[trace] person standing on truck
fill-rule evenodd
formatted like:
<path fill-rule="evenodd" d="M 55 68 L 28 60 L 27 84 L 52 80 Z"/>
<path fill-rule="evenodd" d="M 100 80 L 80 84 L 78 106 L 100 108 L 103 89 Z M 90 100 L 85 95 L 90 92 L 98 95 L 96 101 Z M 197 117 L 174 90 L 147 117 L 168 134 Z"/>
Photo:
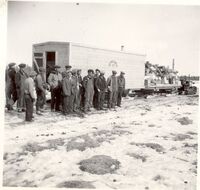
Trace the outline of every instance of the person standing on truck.
<path fill-rule="evenodd" d="M 117 101 L 118 84 L 118 80 L 116 75 L 117 73 L 117 72 L 113 70 L 112 73 L 112 74 L 109 78 L 108 76 L 107 83 L 109 96 L 108 99 L 108 106 L 109 110 L 111 108 L 115 108 Z"/>
<path fill-rule="evenodd" d="M 25 79 L 24 86 L 24 94 L 26 110 L 25 117 L 25 121 L 31 122 L 32 120 L 33 122 L 33 104 L 35 101 L 35 96 L 34 89 L 35 91 L 34 84 L 34 80 L 37 74 L 35 71 L 31 71 L 28 78 Z"/>
<path fill-rule="evenodd" d="M 61 74 L 63 75 L 62 86 L 63 103 L 63 114 L 66 115 L 71 113 L 72 112 L 71 103 L 72 87 L 72 82 L 71 75 L 72 77 L 71 71 L 65 71 Z"/>
<path fill-rule="evenodd" d="M 98 104 L 98 99 L 99 93 L 97 89 L 96 85 L 94 85 L 94 91 L 93 104 L 94 108 L 98 109 L 99 105 Z M 95 70 L 94 80 L 94 84 L 95 84 L 97 79 L 99 78 L 100 74 L 100 70 L 98 69 Z"/>
<path fill-rule="evenodd" d="M 125 77 L 124 76 L 125 74 L 122 70 L 120 74 L 117 78 L 118 80 L 118 89 L 117 102 L 117 106 L 120 107 L 121 107 L 121 103 L 122 95 L 125 90 Z"/>
<path fill-rule="evenodd" d="M 36 114 L 41 115 L 42 115 L 43 108 L 46 100 L 46 84 L 44 80 L 44 77 L 45 69 L 42 67 L 39 68 L 39 73 L 36 77 L 35 83 L 36 85 L 36 93 L 37 97 L 36 106 Z"/>
<path fill-rule="evenodd" d="M 58 70 L 61 67 L 59 66 L 54 66 L 54 68 L 51 72 L 48 78 L 48 82 L 50 86 L 51 94 L 51 111 L 54 111 L 55 108 L 55 111 L 60 111 L 61 96 L 61 92 L 62 76 Z"/>
<path fill-rule="evenodd" d="M 25 110 L 25 106 L 24 91 L 24 83 L 26 78 L 28 78 L 28 76 L 25 72 L 24 70 L 26 66 L 26 64 L 22 63 L 20 65 L 19 63 L 19 68 L 20 68 L 18 72 L 17 72 L 15 77 L 16 77 L 15 81 L 16 79 L 17 96 L 18 97 L 17 102 L 17 106 L 18 112 L 24 112 Z"/>
<path fill-rule="evenodd" d="M 103 110 L 104 101 L 105 97 L 105 93 L 107 86 L 106 80 L 104 76 L 105 72 L 104 71 L 100 71 L 100 75 L 96 80 L 95 85 L 98 92 L 98 98 L 97 107 L 98 105 L 97 109 L 99 110 Z"/>
<path fill-rule="evenodd" d="M 8 65 L 8 69 L 6 71 L 6 106 L 8 110 L 13 110 L 13 107 L 12 107 L 15 102 L 16 102 L 17 98 L 16 83 L 15 79 L 16 73 L 15 67 L 16 63 L 9 63 Z"/>
<path fill-rule="evenodd" d="M 93 104 L 94 88 L 94 71 L 91 69 L 88 70 L 88 75 L 83 78 L 83 86 L 85 91 L 84 96 L 85 97 L 84 112 L 91 111 L 90 108 L 91 108 Z"/>

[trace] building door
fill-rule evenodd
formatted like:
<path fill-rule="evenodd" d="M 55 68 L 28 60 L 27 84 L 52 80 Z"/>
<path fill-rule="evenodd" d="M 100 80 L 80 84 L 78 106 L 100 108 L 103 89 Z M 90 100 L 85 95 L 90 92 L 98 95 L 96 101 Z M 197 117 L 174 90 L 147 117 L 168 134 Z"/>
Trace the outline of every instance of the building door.
<path fill-rule="evenodd" d="M 46 77 L 47 79 L 51 71 L 55 65 L 56 63 L 55 64 L 56 60 L 56 52 L 46 52 Z"/>

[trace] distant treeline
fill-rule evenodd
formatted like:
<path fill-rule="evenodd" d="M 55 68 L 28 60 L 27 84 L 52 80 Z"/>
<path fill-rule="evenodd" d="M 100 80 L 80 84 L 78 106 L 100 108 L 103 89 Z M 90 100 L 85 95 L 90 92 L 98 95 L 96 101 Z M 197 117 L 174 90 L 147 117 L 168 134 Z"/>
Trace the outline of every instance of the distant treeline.
<path fill-rule="evenodd" d="M 180 80 L 185 80 L 183 79 L 190 80 L 199 81 L 199 76 L 180 76 Z"/>

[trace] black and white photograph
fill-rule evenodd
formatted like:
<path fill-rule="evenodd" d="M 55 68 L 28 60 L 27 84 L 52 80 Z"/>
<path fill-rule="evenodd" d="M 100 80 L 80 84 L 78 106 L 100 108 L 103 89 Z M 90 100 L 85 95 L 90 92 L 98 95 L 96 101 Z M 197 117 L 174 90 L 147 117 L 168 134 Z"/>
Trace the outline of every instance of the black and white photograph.
<path fill-rule="evenodd" d="M 115 189 L 148 190 L 197 190 L 198 136 L 199 83 L 200 39 L 200 5 L 164 4 L 103 3 L 81 2 L 33 1 L 7 1 L 6 48 L 6 60 L 1 65 L 5 85 L 2 89 L 3 111 L 4 119 L 3 124 L 2 186 L 6 188 L 10 187 L 17 188 Z"/>

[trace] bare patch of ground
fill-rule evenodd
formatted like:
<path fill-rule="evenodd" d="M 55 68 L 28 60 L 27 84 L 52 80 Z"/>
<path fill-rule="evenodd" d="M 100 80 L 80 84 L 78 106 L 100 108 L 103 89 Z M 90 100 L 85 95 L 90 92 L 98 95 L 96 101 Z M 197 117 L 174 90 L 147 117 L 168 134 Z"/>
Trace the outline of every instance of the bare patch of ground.
<path fill-rule="evenodd" d="M 188 125 L 193 123 L 193 121 L 187 117 L 183 117 L 176 120 L 182 125 Z"/>
<path fill-rule="evenodd" d="M 188 131 L 187 134 L 192 135 L 199 135 L 197 133 L 192 131 Z"/>
<path fill-rule="evenodd" d="M 136 159 L 142 160 L 142 162 L 146 162 L 146 160 L 147 156 L 141 155 L 134 153 L 127 153 L 127 155 Z"/>
<path fill-rule="evenodd" d="M 88 148 L 92 148 L 99 147 L 100 145 L 98 141 L 92 139 L 90 136 L 86 135 L 81 135 L 83 136 L 78 136 L 71 139 L 67 144 L 66 150 L 69 151 L 76 149 L 82 151 L 86 150 Z"/>
<path fill-rule="evenodd" d="M 44 146 L 45 145 L 41 145 L 41 143 L 35 143 L 37 142 L 29 143 L 28 143 L 22 147 L 24 153 L 25 152 L 30 152 L 34 153 L 42 151 L 48 149 L 54 149 L 54 150 L 58 148 L 58 146 L 63 146 L 65 142 L 64 143 L 64 139 L 59 138 L 57 139 L 52 139 L 45 142 L 46 143 L 48 144 Z"/>
<path fill-rule="evenodd" d="M 184 147 L 188 147 L 191 148 L 191 147 L 195 149 L 196 151 L 198 148 L 198 144 L 195 143 L 195 144 L 184 143 Z"/>
<path fill-rule="evenodd" d="M 72 138 L 67 144 L 67 151 L 70 151 L 76 149 L 82 151 L 86 150 L 88 148 L 94 148 L 98 147 L 104 142 L 110 142 L 110 141 L 115 139 L 117 137 L 114 135 L 122 136 L 120 135 L 131 134 L 131 132 L 123 130 L 115 129 L 111 129 L 113 130 L 102 130 L 95 132 L 92 133 L 90 137 L 89 134 L 79 136 L 75 137 Z M 118 128 L 118 126 L 113 127 L 116 128 L 114 127 Z"/>
<path fill-rule="evenodd" d="M 56 186 L 59 188 L 76 188 L 91 189 L 95 189 L 95 188 L 92 184 L 91 182 L 85 181 L 81 181 L 75 180 L 73 181 L 66 181 L 61 183 Z"/>
<path fill-rule="evenodd" d="M 27 144 L 23 146 L 23 151 L 35 153 L 36 152 L 42 151 L 48 148 L 46 147 L 38 145 L 40 144 L 35 142 L 33 143 L 27 143 Z"/>
<path fill-rule="evenodd" d="M 160 144 L 154 143 L 138 143 L 132 142 L 131 145 L 142 146 L 143 147 L 147 147 L 155 150 L 156 152 L 163 153 L 165 152 L 165 150 Z"/>
<path fill-rule="evenodd" d="M 192 139 L 194 138 L 189 135 L 185 134 L 171 134 L 175 136 L 172 138 L 174 141 L 183 141 L 187 139 Z"/>
<path fill-rule="evenodd" d="M 164 177 L 160 175 L 156 175 L 153 179 L 154 181 L 158 181 L 166 179 Z"/>
<path fill-rule="evenodd" d="M 96 155 L 89 159 L 83 160 L 79 163 L 80 167 L 81 170 L 89 173 L 94 174 L 101 175 L 109 173 L 114 173 L 120 166 L 120 162 L 117 160 L 113 159 L 109 156 L 103 155 Z"/>

